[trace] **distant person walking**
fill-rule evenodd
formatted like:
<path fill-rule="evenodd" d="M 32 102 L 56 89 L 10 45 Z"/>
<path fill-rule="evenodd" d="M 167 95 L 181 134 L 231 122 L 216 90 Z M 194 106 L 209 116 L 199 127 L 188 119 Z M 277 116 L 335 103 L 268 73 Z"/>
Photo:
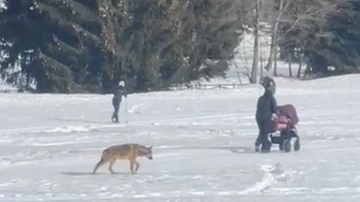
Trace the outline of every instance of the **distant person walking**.
<path fill-rule="evenodd" d="M 272 129 L 272 117 L 276 114 L 277 110 L 277 102 L 274 96 L 276 91 L 276 85 L 275 81 L 271 78 L 267 76 L 263 80 L 261 84 L 265 90 L 264 94 L 258 98 L 257 106 L 256 111 L 256 121 L 259 129 L 259 133 L 257 138 L 255 142 L 255 151 L 261 151 L 262 153 L 266 153 L 270 152 L 271 146 L 270 134 Z M 259 148 L 261 144 L 261 149 Z"/>
<path fill-rule="evenodd" d="M 125 88 L 125 83 L 124 81 L 120 81 L 118 85 L 114 88 L 113 93 L 112 103 L 114 110 L 112 117 L 112 122 L 114 122 L 118 123 L 119 121 L 119 113 L 120 105 L 122 100 L 122 96 L 127 97 L 127 94 Z"/>

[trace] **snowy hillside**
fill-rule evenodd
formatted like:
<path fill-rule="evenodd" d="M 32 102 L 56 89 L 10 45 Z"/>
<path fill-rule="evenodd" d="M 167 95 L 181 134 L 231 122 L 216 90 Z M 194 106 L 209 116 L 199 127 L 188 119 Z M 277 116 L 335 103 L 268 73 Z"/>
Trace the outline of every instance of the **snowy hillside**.
<path fill-rule="evenodd" d="M 54 95 L 0 94 L 0 174 L 0 202 L 25 201 L 65 201 L 69 202 L 90 201 L 98 202 L 105 201 L 246 201 L 288 202 L 319 201 L 333 202 L 344 201 L 359 201 L 360 193 L 360 158 L 358 154 L 360 149 L 360 109 L 359 105 L 360 91 L 360 78 L 358 74 L 303 82 L 277 78 L 278 88 L 277 100 L 279 104 L 291 103 L 295 105 L 300 117 L 299 131 L 301 136 L 302 147 L 299 152 L 281 153 L 275 144 L 270 154 L 253 153 L 253 143 L 258 131 L 254 119 L 255 102 L 261 92 L 258 86 L 245 86 L 239 89 L 167 92 L 130 95 L 128 99 L 128 111 L 129 125 L 109 123 L 112 110 L 110 96 L 92 95 Z M 113 168 L 118 174 L 112 175 L 108 174 L 107 165 L 101 168 L 96 176 L 91 174 L 95 165 L 99 160 L 102 150 L 109 146 L 129 142 L 135 142 L 154 146 L 154 160 L 140 159 L 141 166 L 138 175 L 130 175 L 128 161 L 118 161 Z"/>

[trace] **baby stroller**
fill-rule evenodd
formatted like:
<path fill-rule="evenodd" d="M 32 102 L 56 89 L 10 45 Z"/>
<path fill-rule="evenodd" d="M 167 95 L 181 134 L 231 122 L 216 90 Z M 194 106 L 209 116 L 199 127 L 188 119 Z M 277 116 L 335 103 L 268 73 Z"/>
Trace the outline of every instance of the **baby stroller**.
<path fill-rule="evenodd" d="M 279 149 L 282 151 L 286 152 L 290 152 L 292 147 L 291 142 L 292 138 L 296 139 L 293 145 L 295 151 L 299 151 L 300 149 L 300 138 L 299 138 L 297 130 L 295 126 L 297 125 L 299 121 L 296 110 L 294 106 L 290 104 L 287 105 L 279 106 L 277 110 L 277 114 L 273 118 L 273 125 L 272 132 L 270 135 L 272 144 L 279 144 Z"/>

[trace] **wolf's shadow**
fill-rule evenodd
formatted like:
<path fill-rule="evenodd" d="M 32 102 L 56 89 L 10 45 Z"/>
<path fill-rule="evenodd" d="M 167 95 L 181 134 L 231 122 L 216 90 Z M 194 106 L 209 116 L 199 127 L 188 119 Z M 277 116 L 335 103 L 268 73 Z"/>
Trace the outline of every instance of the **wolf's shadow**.
<path fill-rule="evenodd" d="M 114 174 L 103 172 L 105 173 L 98 173 L 94 174 L 91 172 L 61 172 L 62 175 L 73 176 L 90 176 L 105 175 L 130 175 L 130 173 L 124 172 L 115 172 Z"/>

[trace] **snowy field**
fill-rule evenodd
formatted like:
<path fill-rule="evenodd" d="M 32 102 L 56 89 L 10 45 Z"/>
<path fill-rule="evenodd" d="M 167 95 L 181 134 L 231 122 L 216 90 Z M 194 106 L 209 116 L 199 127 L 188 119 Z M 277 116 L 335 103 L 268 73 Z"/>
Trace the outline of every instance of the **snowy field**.
<path fill-rule="evenodd" d="M 359 104 L 360 92 L 360 75 L 350 75 L 310 81 L 289 80 L 278 78 L 277 100 L 279 104 L 293 103 L 296 107 L 300 118 L 298 129 L 301 136 L 302 147 L 299 152 L 281 153 L 275 144 L 270 154 L 261 154 L 253 152 L 253 144 L 257 134 L 257 127 L 254 120 L 255 106 L 257 98 L 262 92 L 258 85 L 248 85 L 238 89 L 234 89 L 163 92 L 129 95 L 128 100 L 129 125 L 109 123 L 112 110 L 110 95 L 54 95 L 0 94 L 0 175 L 0 202 L 25 201 L 66 201 L 70 202 L 91 201 L 97 202 L 108 201 L 230 201 L 304 202 L 321 201 L 331 202 L 360 201 L 360 108 Z M 141 165 L 138 175 L 130 175 L 128 161 L 118 161 L 113 168 L 118 174 L 110 175 L 106 165 L 100 169 L 97 175 L 90 174 L 99 160 L 102 150 L 110 145 L 134 142 L 153 146 L 154 157 L 152 161 L 143 158 L 139 161 Z"/>

